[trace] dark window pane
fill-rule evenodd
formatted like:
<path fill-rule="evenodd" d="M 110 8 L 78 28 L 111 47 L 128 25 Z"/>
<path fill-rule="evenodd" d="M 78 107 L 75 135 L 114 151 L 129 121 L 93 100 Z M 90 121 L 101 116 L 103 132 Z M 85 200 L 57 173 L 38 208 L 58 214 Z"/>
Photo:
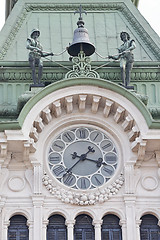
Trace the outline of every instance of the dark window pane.
<path fill-rule="evenodd" d="M 141 219 L 142 221 L 140 227 L 140 234 L 141 240 L 160 240 L 160 227 L 158 225 L 158 219 L 154 216 L 150 214 L 146 214 L 148 215 L 144 215 Z"/>
<path fill-rule="evenodd" d="M 78 216 L 77 215 L 76 222 L 76 223 L 74 227 L 74 240 L 92 240 L 96 239 L 94 237 L 94 228 L 92 224 L 92 218 L 90 216 L 83 214 Z"/>
<path fill-rule="evenodd" d="M 102 231 L 102 235 L 101 235 L 102 240 L 120 240 L 122 239 L 122 235 L 121 226 L 119 224 L 120 219 L 116 216 L 111 214 L 109 214 L 103 217 Z"/>
<path fill-rule="evenodd" d="M 47 240 L 67 240 L 67 228 L 65 224 L 65 218 L 63 216 L 56 214 L 58 215 L 54 215 L 49 218 L 49 223 L 47 227 Z"/>
<path fill-rule="evenodd" d="M 8 228 L 8 240 L 28 240 L 29 238 L 29 232 L 27 224 L 27 219 L 23 216 L 19 215 L 15 215 L 17 216 L 13 216 L 10 220 L 10 226 Z"/>

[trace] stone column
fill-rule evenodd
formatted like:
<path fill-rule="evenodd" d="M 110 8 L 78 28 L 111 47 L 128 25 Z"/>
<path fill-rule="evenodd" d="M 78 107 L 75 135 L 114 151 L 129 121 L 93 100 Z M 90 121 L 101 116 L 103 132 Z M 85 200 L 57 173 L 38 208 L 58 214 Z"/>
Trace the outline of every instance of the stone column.
<path fill-rule="evenodd" d="M 67 232 L 68 238 L 66 239 L 73 240 L 74 240 L 74 228 L 75 220 L 66 220 L 65 223 L 67 227 Z"/>
<path fill-rule="evenodd" d="M 43 220 L 43 224 L 42 235 L 42 239 L 45 240 L 46 240 L 47 232 L 47 226 L 49 222 L 49 220 Z"/>
<path fill-rule="evenodd" d="M 95 229 L 95 239 L 100 240 L 101 240 L 101 226 L 103 221 L 101 220 L 93 220 L 93 224 Z"/>
<path fill-rule="evenodd" d="M 33 240 L 37 239 L 40 240 L 45 240 L 43 239 L 42 228 L 42 214 L 44 198 L 41 196 L 36 196 L 36 195 L 32 197 L 33 205 L 33 211 L 34 215 L 33 213 L 34 218 L 33 223 Z"/>
<path fill-rule="evenodd" d="M 2 238 L 3 240 L 7 240 L 8 238 L 8 228 L 10 224 L 10 221 L 5 221 L 3 224 L 3 232 L 2 230 L 3 235 L 2 233 Z"/>
<path fill-rule="evenodd" d="M 122 230 L 122 238 L 123 240 L 127 240 L 127 230 L 126 221 L 124 220 L 120 220 L 119 225 L 121 226 Z"/>
<path fill-rule="evenodd" d="M 135 202 L 136 198 L 132 195 L 127 194 L 129 195 L 125 195 L 124 199 L 126 208 L 126 220 L 127 230 L 126 239 L 133 240 L 137 239 L 136 226 L 135 208 Z"/>
<path fill-rule="evenodd" d="M 136 220 L 136 228 L 137 232 L 136 230 L 137 234 L 137 238 L 135 239 L 140 240 L 140 229 L 141 221 L 143 220 Z"/>
<path fill-rule="evenodd" d="M 34 240 L 33 237 L 33 221 L 27 221 L 27 225 L 29 228 L 29 240 Z"/>

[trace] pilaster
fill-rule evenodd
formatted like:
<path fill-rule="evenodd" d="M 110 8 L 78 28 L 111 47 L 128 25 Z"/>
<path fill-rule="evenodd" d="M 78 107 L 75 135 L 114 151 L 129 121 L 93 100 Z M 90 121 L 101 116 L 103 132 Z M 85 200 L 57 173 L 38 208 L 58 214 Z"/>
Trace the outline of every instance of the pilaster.
<path fill-rule="evenodd" d="M 135 190 L 135 186 L 134 171 L 134 162 L 130 162 L 126 164 L 125 169 L 125 193 L 128 194 L 134 194 Z"/>
<path fill-rule="evenodd" d="M 35 158 L 31 159 L 31 162 L 33 166 L 34 170 L 34 194 L 38 194 L 36 195 L 42 194 L 42 169 L 41 164 L 36 160 L 38 159 L 33 159 Z"/>
<path fill-rule="evenodd" d="M 42 220 L 43 207 L 44 199 L 42 196 L 36 196 L 36 195 L 32 197 L 33 205 L 33 218 L 34 216 L 33 223 L 33 239 L 44 240 L 43 238 L 42 229 L 43 229 Z"/>
<path fill-rule="evenodd" d="M 125 195 L 124 198 L 125 205 L 126 211 L 126 225 L 127 229 L 126 234 L 126 239 L 133 240 L 137 239 L 136 225 L 136 221 L 135 206 L 136 197 L 133 195 L 127 194 L 129 195 Z"/>

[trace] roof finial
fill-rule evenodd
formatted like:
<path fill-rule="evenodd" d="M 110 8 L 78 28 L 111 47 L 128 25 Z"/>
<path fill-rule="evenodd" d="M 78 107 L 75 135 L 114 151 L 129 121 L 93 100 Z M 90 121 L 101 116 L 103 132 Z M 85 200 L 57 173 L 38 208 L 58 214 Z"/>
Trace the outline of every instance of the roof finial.
<path fill-rule="evenodd" d="M 80 5 L 79 10 L 75 11 L 74 14 L 79 13 L 80 15 L 78 23 L 77 21 L 78 28 L 83 27 L 84 27 L 84 22 L 82 18 L 82 15 L 83 13 L 87 15 L 87 12 L 82 9 L 82 5 Z"/>

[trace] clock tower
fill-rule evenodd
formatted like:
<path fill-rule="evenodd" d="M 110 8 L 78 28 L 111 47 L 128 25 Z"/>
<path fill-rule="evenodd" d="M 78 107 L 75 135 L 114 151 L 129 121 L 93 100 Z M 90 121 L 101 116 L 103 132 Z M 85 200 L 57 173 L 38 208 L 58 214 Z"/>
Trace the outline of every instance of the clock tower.
<path fill-rule="evenodd" d="M 0 191 L 0 239 L 7 240 L 47 240 L 51 239 L 60 240 L 134 240 L 159 239 L 160 203 L 160 101 L 159 96 L 160 84 L 159 80 L 160 40 L 157 34 L 153 31 L 134 5 L 131 0 L 91 0 L 81 0 L 81 6 L 74 0 L 67 2 L 63 0 L 19 0 L 8 2 L 8 18 L 4 27 L 1 32 L 0 43 Z M 128 80 L 126 85 L 122 80 L 127 76 Z"/>

